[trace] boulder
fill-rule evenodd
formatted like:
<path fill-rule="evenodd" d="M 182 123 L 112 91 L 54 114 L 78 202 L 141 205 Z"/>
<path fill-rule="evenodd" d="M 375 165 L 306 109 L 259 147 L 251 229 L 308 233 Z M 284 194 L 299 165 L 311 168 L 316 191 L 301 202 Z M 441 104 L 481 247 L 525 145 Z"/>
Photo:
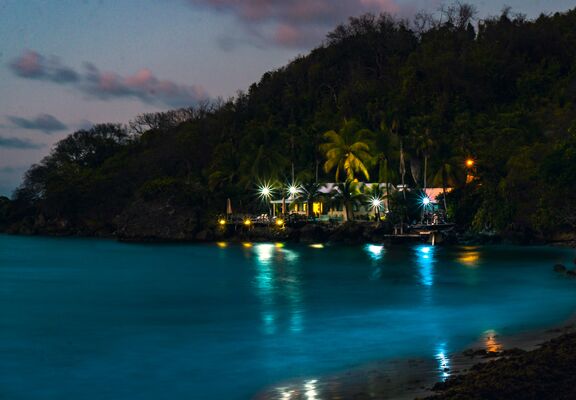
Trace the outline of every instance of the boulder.
<path fill-rule="evenodd" d="M 149 201 L 137 200 L 126 209 L 116 218 L 118 239 L 125 241 L 187 241 L 196 239 L 196 235 L 198 230 L 198 223 L 195 212 L 192 208 L 179 205 L 174 205 L 167 201 Z M 207 232 L 202 235 L 208 240 L 212 239 Z"/>
<path fill-rule="evenodd" d="M 299 230 L 299 241 L 303 243 L 312 243 L 323 242 L 326 240 L 327 234 L 323 227 L 319 225 L 315 224 L 308 224 L 304 226 Z"/>
<path fill-rule="evenodd" d="M 556 272 L 561 273 L 565 273 L 567 272 L 567 268 L 564 265 L 560 264 L 556 264 L 553 266 L 553 270 Z"/>

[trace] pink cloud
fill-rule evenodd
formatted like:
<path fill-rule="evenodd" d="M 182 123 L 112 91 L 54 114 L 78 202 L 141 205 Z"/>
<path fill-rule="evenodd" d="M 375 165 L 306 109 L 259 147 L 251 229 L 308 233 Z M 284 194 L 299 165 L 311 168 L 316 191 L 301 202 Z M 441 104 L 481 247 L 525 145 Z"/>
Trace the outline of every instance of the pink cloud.
<path fill-rule="evenodd" d="M 19 76 L 26 78 L 51 81 L 64 83 L 76 81 L 78 79 L 78 75 L 71 69 L 61 65 L 59 60 L 55 57 L 47 58 L 36 52 L 31 50 L 26 50 L 21 56 L 16 59 L 9 65 L 13 72 Z"/>
<path fill-rule="evenodd" d="M 146 103 L 162 103 L 171 106 L 177 107 L 193 105 L 208 98 L 207 94 L 201 86 L 193 85 L 183 85 L 167 80 L 160 80 L 148 69 L 141 69 L 133 75 L 124 77 L 118 74 L 111 72 L 101 72 L 94 66 L 89 64 L 82 89 L 86 93 L 97 98 L 104 99 L 123 97 L 132 98 L 136 98 Z"/>
<path fill-rule="evenodd" d="M 293 46 L 298 44 L 302 39 L 300 31 L 296 28 L 292 26 L 284 24 L 282 24 L 277 27 L 275 38 L 275 42 L 276 42 L 282 45 L 289 46 Z"/>
<path fill-rule="evenodd" d="M 156 77 L 151 70 L 145 68 L 138 71 L 134 75 L 123 76 L 117 73 L 108 71 L 102 73 L 94 64 L 86 63 L 84 72 L 79 72 L 60 64 L 59 60 L 55 57 L 47 58 L 35 51 L 26 51 L 9 65 L 13 72 L 23 78 L 49 81 L 55 83 L 70 86 L 87 95 L 103 100 L 123 98 L 133 98 L 149 104 L 161 104 L 176 107 L 191 106 L 209 98 L 202 86 L 194 85 L 179 84 L 168 80 L 162 80 Z"/>
<path fill-rule="evenodd" d="M 43 68 L 40 61 L 40 56 L 38 53 L 27 50 L 23 55 L 13 62 L 13 68 L 18 71 L 21 76 L 30 76 L 28 77 L 36 76 L 42 74 Z"/>
<path fill-rule="evenodd" d="M 368 13 L 380 14 L 385 13 L 402 15 L 411 14 L 413 8 L 408 4 L 401 6 L 394 0 L 262 0 L 188 0 L 191 4 L 234 16 L 240 21 L 245 24 L 247 32 L 253 36 L 268 42 L 283 46 L 302 47 L 320 43 L 326 33 L 345 21 L 350 17 Z"/>

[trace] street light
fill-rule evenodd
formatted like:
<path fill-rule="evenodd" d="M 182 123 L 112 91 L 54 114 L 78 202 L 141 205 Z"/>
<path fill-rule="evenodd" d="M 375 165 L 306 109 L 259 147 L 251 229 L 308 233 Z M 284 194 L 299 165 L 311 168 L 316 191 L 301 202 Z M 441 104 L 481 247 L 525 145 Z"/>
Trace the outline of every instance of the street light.
<path fill-rule="evenodd" d="M 258 185 L 257 189 L 258 197 L 264 202 L 268 205 L 269 211 L 269 215 L 272 215 L 271 204 L 270 202 L 273 194 L 274 189 L 271 184 L 267 182 L 265 182 Z"/>
<path fill-rule="evenodd" d="M 268 183 L 264 183 L 264 184 L 258 186 L 258 191 L 259 197 L 263 199 L 264 200 L 269 200 L 272 195 L 273 188 Z"/>
<path fill-rule="evenodd" d="M 289 197 L 290 198 L 294 198 L 298 196 L 301 193 L 302 189 L 298 184 L 293 183 L 289 185 L 288 186 L 287 190 Z"/>
<path fill-rule="evenodd" d="M 466 161 L 466 167 L 471 168 L 474 166 L 475 162 L 473 159 L 469 158 Z"/>

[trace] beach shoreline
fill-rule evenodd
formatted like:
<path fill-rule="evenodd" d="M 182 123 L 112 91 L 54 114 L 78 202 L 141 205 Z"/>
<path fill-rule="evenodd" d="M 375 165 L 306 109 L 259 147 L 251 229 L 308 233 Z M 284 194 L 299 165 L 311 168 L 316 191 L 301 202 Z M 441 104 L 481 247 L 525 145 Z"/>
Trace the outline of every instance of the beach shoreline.
<path fill-rule="evenodd" d="M 411 357 L 382 361 L 374 361 L 351 369 L 321 377 L 283 381 L 264 389 L 253 397 L 254 400 L 306 400 L 310 398 L 319 399 L 350 399 L 409 400 L 435 398 L 442 399 L 442 393 L 432 390 L 443 386 L 444 381 L 465 375 L 476 369 L 478 365 L 492 362 L 512 356 L 539 349 L 543 344 L 576 332 L 576 314 L 564 322 L 545 329 L 532 330 L 510 335 L 495 335 L 488 331 L 480 338 L 459 351 L 443 356 L 450 362 L 445 362 L 438 356 L 434 358 Z M 443 362 L 447 363 L 442 367 Z"/>

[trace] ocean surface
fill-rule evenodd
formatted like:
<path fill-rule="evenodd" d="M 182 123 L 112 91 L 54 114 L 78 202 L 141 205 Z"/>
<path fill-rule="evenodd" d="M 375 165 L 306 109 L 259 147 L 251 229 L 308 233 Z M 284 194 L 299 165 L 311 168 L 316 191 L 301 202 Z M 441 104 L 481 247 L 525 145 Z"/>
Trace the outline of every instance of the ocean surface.
<path fill-rule="evenodd" d="M 497 337 L 553 326 L 571 317 L 576 308 L 576 281 L 552 272 L 555 262 L 572 266 L 574 250 L 539 247 L 432 247 L 423 245 L 384 247 L 372 244 L 358 247 L 276 244 L 139 245 L 103 240 L 0 236 L 0 399 L 18 400 L 63 399 L 224 399 L 249 399 L 263 389 L 290 379 L 303 379 L 309 389 L 306 399 L 315 399 L 314 382 L 321 377 L 378 360 L 388 360 L 409 357 L 434 357 L 443 368 L 449 364 L 449 355 L 484 337 L 488 348 L 498 346 Z M 291 398 L 279 390 L 277 398 Z M 439 367 L 439 380 L 446 373 Z"/>

